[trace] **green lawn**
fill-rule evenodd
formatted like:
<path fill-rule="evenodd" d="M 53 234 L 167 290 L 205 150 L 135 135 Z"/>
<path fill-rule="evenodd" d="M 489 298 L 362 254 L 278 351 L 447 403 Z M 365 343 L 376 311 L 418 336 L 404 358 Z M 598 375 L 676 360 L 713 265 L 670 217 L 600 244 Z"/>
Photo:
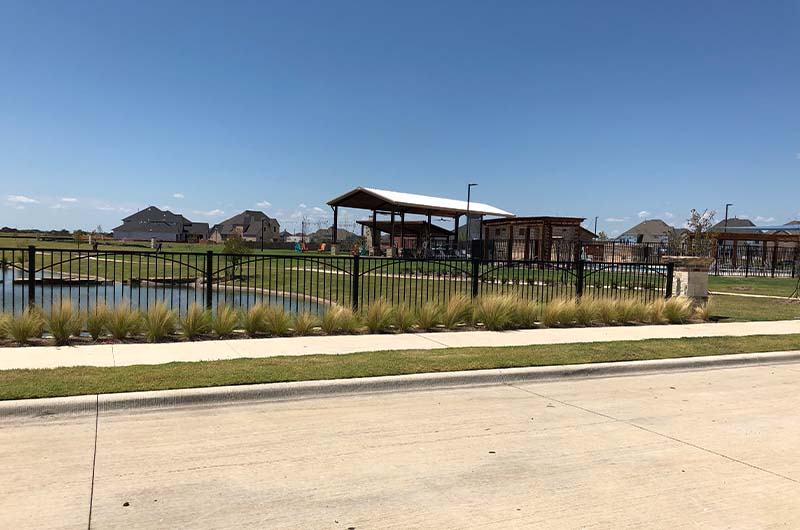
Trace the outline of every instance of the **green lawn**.
<path fill-rule="evenodd" d="M 800 347 L 800 334 L 795 335 L 676 339 L 492 348 L 463 348 L 360 353 L 345 355 L 315 355 L 155 365 L 144 365 L 125 367 L 82 367 L 30 370 L 10 370 L 0 372 L 0 400 L 74 395 L 296 381 L 317 380 L 468 370 L 670 358 L 756 352 L 792 350 Z"/>
<path fill-rule="evenodd" d="M 712 295 L 710 299 L 712 319 L 724 322 L 741 321 L 758 321 L 800 319 L 800 300 L 787 300 L 724 295 Z"/>
<path fill-rule="evenodd" d="M 779 296 L 790 296 L 798 284 L 798 278 L 744 277 L 721 277 L 709 276 L 709 290 L 713 291 Z"/>

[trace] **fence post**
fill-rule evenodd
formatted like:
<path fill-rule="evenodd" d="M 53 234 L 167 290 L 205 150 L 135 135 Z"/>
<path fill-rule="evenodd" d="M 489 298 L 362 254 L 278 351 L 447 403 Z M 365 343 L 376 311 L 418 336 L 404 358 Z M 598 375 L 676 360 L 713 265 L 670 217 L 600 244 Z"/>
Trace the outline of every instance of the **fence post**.
<path fill-rule="evenodd" d="M 751 253 L 750 246 L 748 243 L 746 246 L 746 260 L 745 277 L 749 277 L 749 272 L 751 257 Z"/>
<path fill-rule="evenodd" d="M 351 280 L 352 292 L 351 297 L 352 307 L 353 311 L 357 311 L 359 306 L 359 289 L 360 267 L 360 256 L 356 253 L 354 256 L 351 271 Z"/>
<path fill-rule="evenodd" d="M 575 271 L 576 281 L 576 286 L 575 291 L 577 300 L 580 301 L 583 294 L 584 288 L 584 277 L 585 263 L 583 259 L 578 259 L 575 263 L 576 267 Z"/>
<path fill-rule="evenodd" d="M 28 275 L 27 279 L 28 291 L 28 305 L 31 307 L 35 305 L 35 265 L 36 247 L 33 245 L 29 245 L 28 250 Z"/>
<path fill-rule="evenodd" d="M 205 298 L 206 308 L 212 310 L 213 300 L 213 251 L 208 250 L 206 254 L 205 263 Z"/>
<path fill-rule="evenodd" d="M 671 298 L 673 293 L 673 288 L 674 266 L 674 262 L 667 262 L 667 271 L 665 292 L 665 298 Z"/>
<path fill-rule="evenodd" d="M 472 281 L 471 294 L 472 298 L 476 298 L 479 293 L 479 285 L 480 263 L 480 259 L 473 255 L 472 260 L 472 275 L 471 279 Z"/>

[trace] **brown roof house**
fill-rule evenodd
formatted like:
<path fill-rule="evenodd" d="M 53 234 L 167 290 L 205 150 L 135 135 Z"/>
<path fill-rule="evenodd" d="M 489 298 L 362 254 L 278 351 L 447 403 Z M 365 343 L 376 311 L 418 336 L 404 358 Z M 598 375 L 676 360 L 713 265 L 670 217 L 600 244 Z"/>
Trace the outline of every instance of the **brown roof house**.
<path fill-rule="evenodd" d="M 150 206 L 123 219 L 123 224 L 112 230 L 114 239 L 139 240 L 152 240 L 170 242 L 188 242 L 197 241 L 208 237 L 208 223 L 195 223 L 190 221 L 182 215 L 174 213 L 168 210 L 162 210 L 154 206 Z"/>
<path fill-rule="evenodd" d="M 262 236 L 265 242 L 281 242 L 280 225 L 276 219 L 271 218 L 261 211 L 245 210 L 239 214 L 217 224 L 212 228 L 209 236 L 209 240 L 219 243 L 226 241 L 231 234 L 238 233 L 244 241 L 250 241 L 252 242 L 261 241 Z"/>

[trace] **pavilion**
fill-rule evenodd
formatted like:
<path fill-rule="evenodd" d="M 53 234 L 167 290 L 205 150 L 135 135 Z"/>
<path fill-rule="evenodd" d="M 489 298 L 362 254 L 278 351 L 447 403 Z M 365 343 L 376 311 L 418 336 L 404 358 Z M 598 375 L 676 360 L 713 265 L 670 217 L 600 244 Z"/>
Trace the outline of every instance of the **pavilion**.
<path fill-rule="evenodd" d="M 431 238 L 443 236 L 442 229 L 432 224 L 432 218 L 451 218 L 454 222 L 454 246 L 458 245 L 458 230 L 460 217 L 466 216 L 468 220 L 478 215 L 482 221 L 484 216 L 511 218 L 514 214 L 487 204 L 415 194 L 362 187 L 358 187 L 327 202 L 333 210 L 332 244 L 337 245 L 338 219 L 338 211 L 340 207 L 368 210 L 372 212 L 371 219 L 360 223 L 364 226 L 369 226 L 372 238 L 371 246 L 374 250 L 380 247 L 380 233 L 384 231 L 392 235 L 392 246 L 398 236 L 401 246 L 407 241 L 407 235 L 413 237 L 417 245 L 424 243 L 430 248 Z M 426 216 L 426 220 L 422 224 L 406 221 L 406 214 Z M 377 215 L 389 215 L 389 221 L 379 221 Z M 474 235 L 482 238 L 481 229 Z"/>

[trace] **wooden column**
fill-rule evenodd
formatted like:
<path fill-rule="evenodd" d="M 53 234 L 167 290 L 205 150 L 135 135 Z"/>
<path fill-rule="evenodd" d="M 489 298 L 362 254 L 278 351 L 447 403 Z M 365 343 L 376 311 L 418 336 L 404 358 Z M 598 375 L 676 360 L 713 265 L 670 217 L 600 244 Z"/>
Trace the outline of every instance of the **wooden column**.
<path fill-rule="evenodd" d="M 459 220 L 460 216 L 456 215 L 454 219 L 454 247 L 457 248 L 459 243 Z"/>
<path fill-rule="evenodd" d="M 396 257 L 394 250 L 396 248 L 395 241 L 395 213 L 393 210 L 391 213 L 390 232 L 391 230 L 390 239 L 390 247 L 393 251 L 393 257 Z"/>
<path fill-rule="evenodd" d="M 401 251 L 402 253 L 405 248 L 404 240 L 405 236 L 405 213 L 401 211 L 400 216 L 400 244 Z"/>
<path fill-rule="evenodd" d="M 372 244 L 374 252 L 378 252 L 380 249 L 380 237 L 377 228 L 377 214 L 376 210 L 373 210 L 372 221 Z"/>
<path fill-rule="evenodd" d="M 333 206 L 333 216 L 332 239 L 332 243 L 333 245 L 337 244 L 338 228 L 338 206 Z"/>

